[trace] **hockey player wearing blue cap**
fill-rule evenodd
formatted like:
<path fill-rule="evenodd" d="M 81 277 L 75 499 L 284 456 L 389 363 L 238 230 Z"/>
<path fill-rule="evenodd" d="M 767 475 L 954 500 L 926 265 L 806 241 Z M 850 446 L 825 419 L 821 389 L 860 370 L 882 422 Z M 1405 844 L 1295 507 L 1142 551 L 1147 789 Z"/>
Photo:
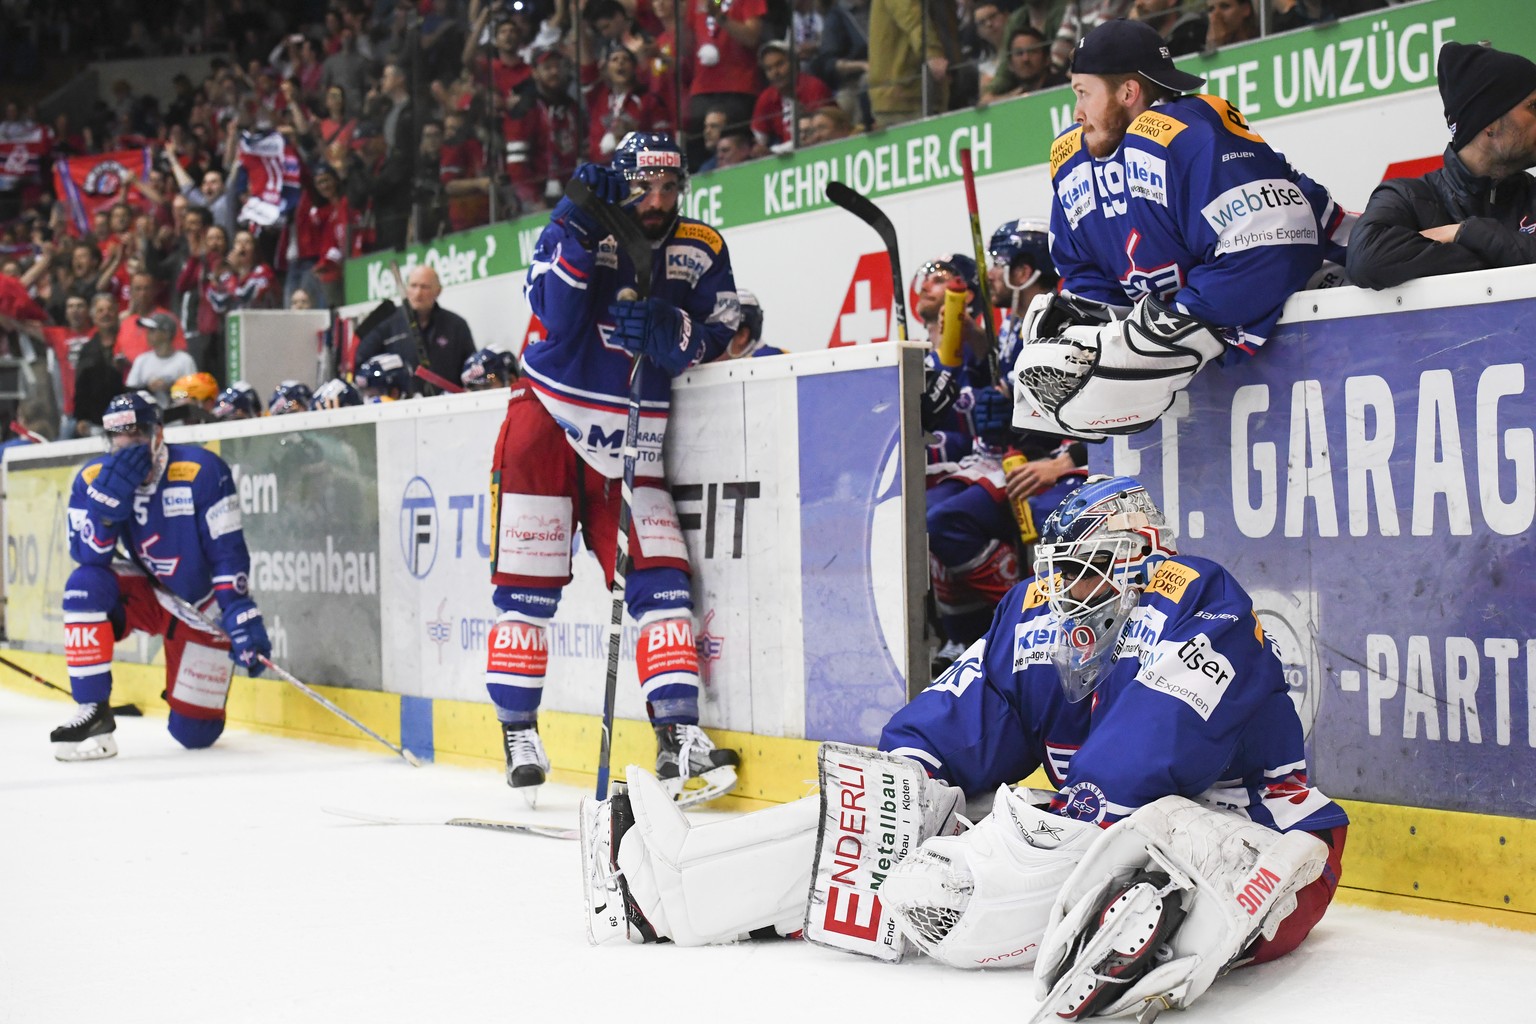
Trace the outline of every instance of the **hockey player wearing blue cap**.
<path fill-rule="evenodd" d="M 1326 260 L 1341 265 L 1352 220 L 1322 186 L 1293 168 L 1255 132 L 1238 109 L 1216 95 L 1190 94 L 1205 82 L 1176 68 L 1164 40 L 1145 23 L 1117 20 L 1101 24 L 1080 42 L 1072 62 L 1077 124 L 1056 138 L 1049 153 L 1052 187 L 1051 256 L 1063 280 L 1063 294 L 1079 302 L 1042 296 L 1027 313 L 1027 343 L 1015 366 L 1017 427 L 1058 431 L 1091 440 L 1144 430 L 1158 419 L 1199 370 L 1211 361 L 1254 353 L 1272 333 L 1286 298 L 1318 278 Z"/>

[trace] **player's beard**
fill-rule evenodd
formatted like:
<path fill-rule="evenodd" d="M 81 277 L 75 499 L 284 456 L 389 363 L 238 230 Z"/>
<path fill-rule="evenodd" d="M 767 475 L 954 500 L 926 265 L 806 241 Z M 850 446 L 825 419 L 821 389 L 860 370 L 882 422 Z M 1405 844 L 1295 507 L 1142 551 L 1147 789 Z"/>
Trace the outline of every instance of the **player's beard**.
<path fill-rule="evenodd" d="M 1111 98 L 1108 102 L 1104 113 L 1097 124 L 1091 126 L 1085 125 L 1084 142 L 1091 156 L 1096 159 L 1103 159 L 1109 157 L 1120 147 L 1127 130 L 1133 119 L 1130 109 Z"/>
<path fill-rule="evenodd" d="M 653 210 L 637 210 L 635 214 L 646 237 L 652 241 L 659 241 L 667 235 L 679 214 L 675 206 L 671 211 Z"/>

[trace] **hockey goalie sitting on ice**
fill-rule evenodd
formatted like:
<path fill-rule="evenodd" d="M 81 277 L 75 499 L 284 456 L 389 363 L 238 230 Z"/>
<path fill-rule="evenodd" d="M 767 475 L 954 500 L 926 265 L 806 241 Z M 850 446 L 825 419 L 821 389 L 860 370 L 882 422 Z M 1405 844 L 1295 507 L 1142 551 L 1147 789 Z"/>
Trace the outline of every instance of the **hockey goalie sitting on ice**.
<path fill-rule="evenodd" d="M 1007 593 L 986 636 L 888 723 L 876 751 L 829 743 L 820 751 L 821 796 L 693 828 L 650 774 L 630 766 L 627 790 L 583 807 L 582 823 L 589 934 L 594 942 L 670 940 L 682 946 L 726 942 L 769 930 L 894 962 L 911 947 L 957 968 L 1034 966 L 1042 1015 L 1145 1014 L 1188 1005 L 1230 967 L 1273 959 L 1295 948 L 1322 917 L 1338 883 L 1348 818 L 1336 804 L 1308 784 L 1302 732 L 1277 656 L 1241 586 L 1223 567 L 1207 559 L 1176 554 L 1162 513 L 1135 479 L 1098 477 L 1069 495 L 1043 526 L 1033 578 Z M 991 813 L 972 827 L 961 815 L 965 802 L 995 790 Z M 1050 794 L 1011 786 L 1041 767 L 1056 790 Z"/>

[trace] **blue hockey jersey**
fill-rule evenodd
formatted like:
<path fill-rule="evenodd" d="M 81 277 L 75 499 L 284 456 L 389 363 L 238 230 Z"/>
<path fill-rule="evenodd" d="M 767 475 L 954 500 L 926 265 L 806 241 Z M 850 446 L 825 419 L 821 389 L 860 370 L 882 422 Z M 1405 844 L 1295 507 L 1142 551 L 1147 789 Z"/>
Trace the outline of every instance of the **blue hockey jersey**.
<path fill-rule="evenodd" d="M 120 522 L 106 522 L 86 493 L 87 486 L 99 474 L 108 455 L 99 456 L 87 463 L 75 478 L 68 508 L 68 534 L 71 557 L 81 565 L 111 566 L 119 538 L 170 592 L 201 609 L 216 595 L 222 608 L 230 598 L 246 596 L 250 559 L 243 533 L 239 501 L 230 469 L 219 456 L 194 445 L 169 444 L 163 470 L 158 471 L 153 482 L 136 490 L 130 515 Z"/>
<path fill-rule="evenodd" d="M 1125 625 L 1095 693 L 1078 703 L 1068 703 L 1051 656 L 1060 632 L 1040 579 L 1019 584 L 1003 598 L 987 636 L 891 719 L 879 747 L 918 759 L 934 775 L 974 795 L 1022 779 L 1041 766 L 1058 791 L 1052 808 L 1065 816 L 1106 824 L 1166 795 L 1182 795 L 1280 830 L 1318 830 L 1348 823 L 1341 808 L 1309 784 L 1301 727 L 1277 656 L 1255 614 L 1249 596 L 1226 570 L 1208 559 L 1180 556 L 1161 563 Z"/>
<path fill-rule="evenodd" d="M 634 286 L 634 268 L 609 237 L 590 253 L 562 224 L 552 221 L 539 236 L 527 279 L 526 294 L 548 337 L 528 346 L 521 359 L 526 378 L 584 461 L 611 480 L 622 476 L 622 443 L 626 425 L 631 355 L 610 338 L 614 326 L 607 312 L 619 289 Z M 701 362 L 720 355 L 740 324 L 740 311 L 728 249 L 718 231 L 699 221 L 680 217 L 671 234 L 653 246 L 651 294 L 686 312 L 706 340 Z M 638 475 L 661 477 L 661 453 L 670 402 L 671 380 L 649 362 L 642 369 L 641 419 Z"/>
<path fill-rule="evenodd" d="M 1082 126 L 1075 126 L 1053 140 L 1050 157 L 1053 198 L 1050 252 L 1067 291 L 1082 297 L 1122 307 L 1150 294 L 1227 332 L 1227 341 L 1251 353 L 1269 336 L 1289 295 L 1303 288 L 1325 259 L 1342 264 L 1348 225 L 1354 220 L 1336 205 L 1325 188 L 1299 172 L 1250 128 L 1240 112 L 1223 98 L 1193 94 L 1160 104 L 1134 119 L 1116 153 L 1096 161 L 1084 146 Z"/>

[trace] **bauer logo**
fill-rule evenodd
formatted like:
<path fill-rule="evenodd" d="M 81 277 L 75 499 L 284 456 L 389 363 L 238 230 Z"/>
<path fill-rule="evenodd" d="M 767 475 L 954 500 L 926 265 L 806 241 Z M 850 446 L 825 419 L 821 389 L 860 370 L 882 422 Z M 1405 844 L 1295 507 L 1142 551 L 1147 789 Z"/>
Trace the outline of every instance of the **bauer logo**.
<path fill-rule="evenodd" d="M 417 475 L 407 483 L 400 504 L 400 528 L 401 550 L 407 570 L 417 579 L 423 579 L 431 572 L 437 556 L 439 520 L 435 497 L 428 481 Z"/>

